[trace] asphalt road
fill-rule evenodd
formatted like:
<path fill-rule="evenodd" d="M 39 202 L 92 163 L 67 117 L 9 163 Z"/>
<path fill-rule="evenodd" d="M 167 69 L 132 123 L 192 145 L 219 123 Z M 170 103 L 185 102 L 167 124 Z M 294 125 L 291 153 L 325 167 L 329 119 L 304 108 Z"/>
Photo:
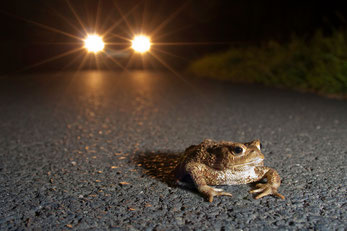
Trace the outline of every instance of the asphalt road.
<path fill-rule="evenodd" d="M 0 79 L 0 230 L 26 230 L 72 229 L 87 230 L 260 230 L 344 230 L 347 226 L 346 198 L 347 116 L 347 101 L 328 99 L 313 95 L 256 86 L 247 86 L 203 80 L 186 79 L 166 73 L 142 72 L 119 73 L 90 71 L 78 73 L 58 73 L 22 76 Z M 259 138 L 264 145 L 265 165 L 276 169 L 282 178 L 282 185 L 278 191 L 287 197 L 284 201 L 271 196 L 256 200 L 248 192 L 250 185 L 222 186 L 226 191 L 233 193 L 233 197 L 217 197 L 210 204 L 193 189 L 178 187 L 174 184 L 171 172 L 177 161 L 180 153 L 188 146 L 199 143 L 206 138 L 218 140 L 247 141 Z"/>

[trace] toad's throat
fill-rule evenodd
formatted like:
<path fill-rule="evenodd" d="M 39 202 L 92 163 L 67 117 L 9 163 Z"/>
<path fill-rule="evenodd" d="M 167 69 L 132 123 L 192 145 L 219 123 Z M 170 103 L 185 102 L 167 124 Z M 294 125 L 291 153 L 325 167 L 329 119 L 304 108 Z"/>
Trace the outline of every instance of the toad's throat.
<path fill-rule="evenodd" d="M 249 166 L 255 166 L 262 165 L 263 163 L 263 159 L 261 158 L 257 158 L 252 161 L 246 163 L 240 164 L 232 165 L 232 167 L 236 167 Z"/>

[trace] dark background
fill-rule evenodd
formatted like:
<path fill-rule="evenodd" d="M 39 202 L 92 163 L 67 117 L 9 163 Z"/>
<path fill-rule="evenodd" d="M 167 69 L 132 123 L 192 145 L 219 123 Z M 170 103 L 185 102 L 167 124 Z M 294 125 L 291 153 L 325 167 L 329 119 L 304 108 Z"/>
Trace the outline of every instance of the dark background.
<path fill-rule="evenodd" d="M 67 1 L 61 0 L 37 0 L 33 1 L 15 0 L 2 2 L 0 14 L 0 22 L 1 30 L 0 41 L 1 57 L 0 61 L 1 74 L 19 72 L 51 70 L 63 70 L 81 68 L 119 68 L 106 55 L 98 54 L 100 63 L 96 66 L 95 57 L 89 56 L 85 65 L 80 66 L 81 61 L 86 54 L 83 50 L 58 59 L 51 58 L 76 48 L 83 46 L 82 41 L 55 31 L 55 29 L 71 34 L 80 38 L 85 37 L 85 33 L 69 6 L 69 3 L 81 20 L 86 30 L 92 32 L 104 33 L 110 28 L 109 33 L 104 37 L 105 42 L 122 43 L 124 45 L 108 45 L 106 52 L 110 54 L 117 54 L 113 58 L 123 66 L 128 64 L 128 68 L 158 68 L 165 67 L 153 58 L 146 58 L 146 64 L 140 55 L 136 55 L 129 64 L 129 59 L 133 52 L 129 50 L 119 56 L 119 51 L 130 46 L 130 42 L 120 38 L 119 36 L 131 39 L 134 33 L 142 32 L 148 34 L 153 34 L 151 42 L 162 43 L 179 43 L 173 46 L 163 45 L 154 47 L 153 52 L 171 66 L 177 68 L 183 68 L 191 60 L 210 52 L 215 52 L 226 49 L 231 46 L 241 46 L 258 45 L 270 40 L 284 42 L 290 39 L 294 34 L 308 38 L 319 29 L 328 34 L 335 29 L 346 26 L 346 10 L 339 1 L 283 1 L 269 0 L 259 1 L 243 0 L 225 1 L 221 0 L 211 1 L 206 0 L 174 1 L 145 0 L 141 1 L 134 0 L 120 1 L 74 0 Z M 126 21 L 121 19 L 122 15 L 126 17 Z"/>

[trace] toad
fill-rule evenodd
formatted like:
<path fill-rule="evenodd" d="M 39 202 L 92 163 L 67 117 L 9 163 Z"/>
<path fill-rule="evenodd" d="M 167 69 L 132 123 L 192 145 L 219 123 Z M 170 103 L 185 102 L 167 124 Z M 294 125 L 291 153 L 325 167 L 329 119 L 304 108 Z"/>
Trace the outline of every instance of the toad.
<path fill-rule="evenodd" d="M 281 183 L 281 179 L 277 171 L 263 165 L 264 156 L 261 152 L 261 144 L 259 140 L 255 140 L 247 143 L 241 143 L 224 141 L 218 142 L 207 139 L 197 145 L 193 145 L 187 148 L 180 162 L 176 168 L 175 172 L 178 182 L 194 183 L 198 191 L 206 197 L 212 203 L 214 196 L 232 196 L 232 194 L 224 191 L 221 189 L 212 187 L 209 185 L 230 185 L 245 184 L 266 179 L 266 183 L 260 183 L 256 184 L 256 189 L 251 190 L 250 193 L 258 193 L 254 199 L 258 199 L 268 195 L 273 195 L 282 199 L 286 198 L 277 191 Z"/>

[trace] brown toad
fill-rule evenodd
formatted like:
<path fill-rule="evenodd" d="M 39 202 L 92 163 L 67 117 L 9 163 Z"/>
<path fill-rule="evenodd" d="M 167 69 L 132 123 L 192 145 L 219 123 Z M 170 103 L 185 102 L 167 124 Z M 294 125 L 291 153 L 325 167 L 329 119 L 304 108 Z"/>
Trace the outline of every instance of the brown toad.
<path fill-rule="evenodd" d="M 263 165 L 264 156 L 261 152 L 261 144 L 259 140 L 246 143 L 240 143 L 223 141 L 218 142 L 207 139 L 198 145 L 193 145 L 186 149 L 184 155 L 175 172 L 179 182 L 192 181 L 195 185 L 199 192 L 206 196 L 211 203 L 214 196 L 232 196 L 232 194 L 219 189 L 207 185 L 226 185 L 245 184 L 258 181 L 265 178 L 267 179 L 267 183 L 259 183 L 256 185 L 257 189 L 251 190 L 250 193 L 260 193 L 254 198 L 258 199 L 267 195 L 273 195 L 284 199 L 284 196 L 277 192 L 279 186 L 281 181 L 280 177 L 276 170 Z"/>

